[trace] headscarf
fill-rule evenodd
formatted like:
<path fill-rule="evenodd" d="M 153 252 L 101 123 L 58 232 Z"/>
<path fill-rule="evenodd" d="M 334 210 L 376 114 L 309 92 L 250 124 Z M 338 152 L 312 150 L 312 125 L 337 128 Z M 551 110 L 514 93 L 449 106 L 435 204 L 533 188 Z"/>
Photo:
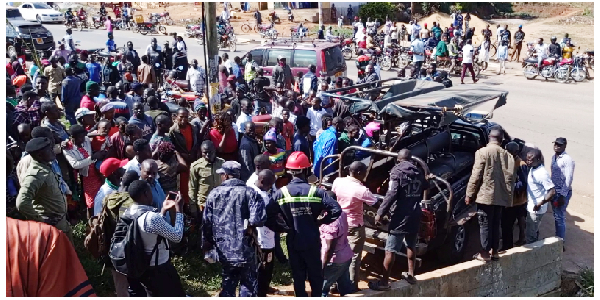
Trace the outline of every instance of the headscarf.
<path fill-rule="evenodd" d="M 264 142 L 269 141 L 277 142 L 277 135 L 274 128 L 271 128 L 270 130 L 265 133 L 263 140 Z"/>
<path fill-rule="evenodd" d="M 369 122 L 365 128 L 365 131 L 368 137 L 373 137 L 373 132 L 381 130 L 380 129 L 380 123 L 376 122 Z"/>

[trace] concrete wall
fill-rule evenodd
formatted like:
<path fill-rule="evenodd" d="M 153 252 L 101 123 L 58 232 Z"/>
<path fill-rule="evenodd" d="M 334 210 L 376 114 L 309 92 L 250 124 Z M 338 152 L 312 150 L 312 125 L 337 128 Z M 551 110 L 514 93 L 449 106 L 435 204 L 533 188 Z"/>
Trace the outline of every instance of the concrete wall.
<path fill-rule="evenodd" d="M 389 297 L 441 297 L 458 297 L 462 296 L 473 297 L 525 296 L 530 297 L 543 295 L 560 288 L 561 284 L 562 258 L 563 243 L 561 238 L 552 237 L 532 244 L 514 248 L 501 255 L 500 261 L 486 263 L 474 260 L 452 266 L 416 276 L 418 283 L 414 285 L 401 281 L 392 283 L 392 290 L 383 292 L 369 290 L 352 296 Z"/>

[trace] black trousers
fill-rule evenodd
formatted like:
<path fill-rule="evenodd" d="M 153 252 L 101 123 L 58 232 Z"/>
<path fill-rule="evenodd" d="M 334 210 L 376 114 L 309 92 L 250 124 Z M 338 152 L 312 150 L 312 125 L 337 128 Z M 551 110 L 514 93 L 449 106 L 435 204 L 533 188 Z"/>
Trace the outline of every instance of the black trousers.
<path fill-rule="evenodd" d="M 305 289 L 305 281 L 307 277 L 311 287 L 311 297 L 320 297 L 324 279 L 322 269 L 322 265 L 320 255 L 320 247 L 299 251 L 294 250 L 288 241 L 288 251 L 294 285 L 295 297 L 307 297 L 308 295 Z"/>
<path fill-rule="evenodd" d="M 486 205 L 477 203 L 477 208 L 478 218 L 480 229 L 480 237 L 482 249 L 484 251 L 488 251 L 492 250 L 497 251 L 499 250 L 500 240 L 500 231 L 502 212 L 503 207 L 496 205 Z"/>
<path fill-rule="evenodd" d="M 522 205 L 510 207 L 504 207 L 502 211 L 501 221 L 502 237 L 502 249 L 507 250 L 514 247 L 514 236 L 513 232 L 515 222 L 518 220 L 519 216 L 526 216 L 526 204 Z"/>
<path fill-rule="evenodd" d="M 183 289 L 180 278 L 176 270 L 170 260 L 166 263 L 155 267 L 150 267 L 138 281 L 129 279 L 128 280 L 130 286 L 129 291 L 131 297 L 136 297 L 143 296 L 133 291 L 133 296 L 132 294 L 133 286 L 137 287 L 139 292 L 139 284 L 140 282 L 146 292 L 148 297 L 186 297 L 186 293 Z"/>
<path fill-rule="evenodd" d="M 257 297 L 266 297 L 268 292 L 273 275 L 274 261 L 275 261 L 274 254 L 274 249 L 262 249 L 262 263 L 258 270 L 258 290 Z"/>
<path fill-rule="evenodd" d="M 281 245 L 281 235 L 278 233 L 276 233 L 275 236 L 275 244 L 274 255 L 275 257 L 280 263 L 285 264 L 287 261 L 287 259 L 284 252 L 283 251 Z"/>

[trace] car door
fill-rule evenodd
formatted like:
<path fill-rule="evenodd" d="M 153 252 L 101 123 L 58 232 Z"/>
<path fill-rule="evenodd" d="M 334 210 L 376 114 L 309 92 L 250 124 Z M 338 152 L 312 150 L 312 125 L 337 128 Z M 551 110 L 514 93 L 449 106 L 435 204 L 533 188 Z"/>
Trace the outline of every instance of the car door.
<path fill-rule="evenodd" d="M 270 78 L 273 76 L 273 72 L 278 63 L 278 56 L 282 56 L 286 58 L 289 63 L 292 56 L 292 49 L 267 49 L 266 54 L 266 60 L 263 68 L 264 72 L 264 76 Z"/>

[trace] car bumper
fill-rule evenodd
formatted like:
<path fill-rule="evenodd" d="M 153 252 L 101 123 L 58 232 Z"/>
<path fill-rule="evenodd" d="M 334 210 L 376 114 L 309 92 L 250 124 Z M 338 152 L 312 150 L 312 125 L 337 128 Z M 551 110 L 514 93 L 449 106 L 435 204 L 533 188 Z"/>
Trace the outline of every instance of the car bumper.
<path fill-rule="evenodd" d="M 64 22 L 65 19 L 64 16 L 53 17 L 49 16 L 40 16 L 42 22 Z"/>

